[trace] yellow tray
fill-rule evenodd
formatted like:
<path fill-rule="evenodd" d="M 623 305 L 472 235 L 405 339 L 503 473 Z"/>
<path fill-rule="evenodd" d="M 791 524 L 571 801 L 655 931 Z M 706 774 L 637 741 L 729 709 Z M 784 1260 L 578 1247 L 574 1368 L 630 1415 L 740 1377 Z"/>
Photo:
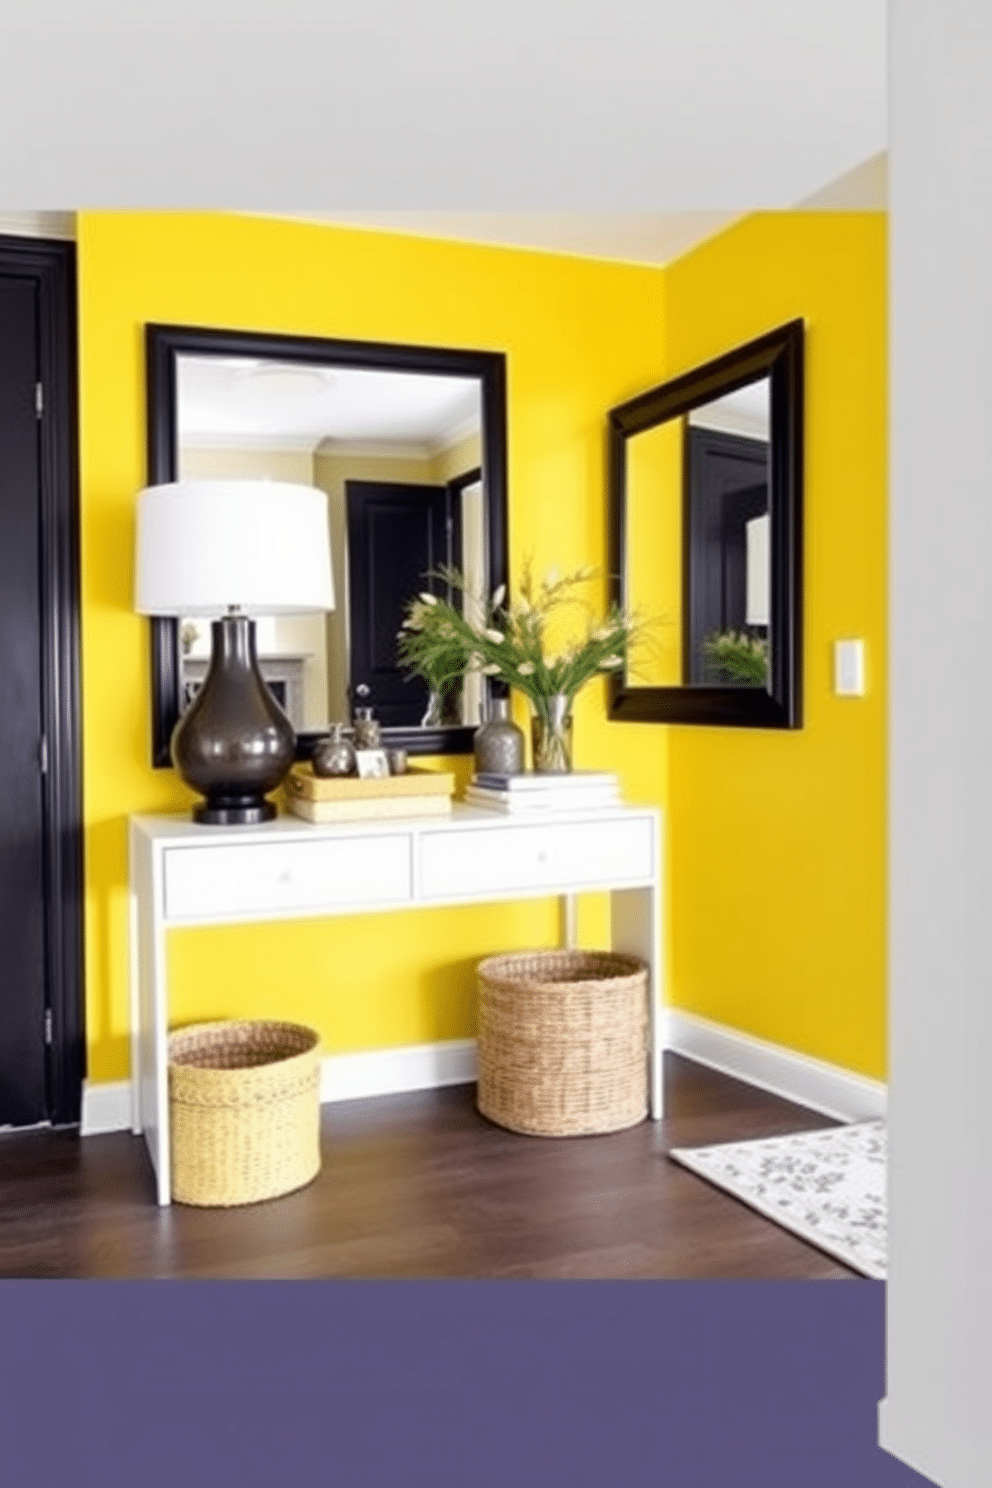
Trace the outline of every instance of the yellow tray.
<path fill-rule="evenodd" d="M 405 774 L 379 778 L 337 777 L 315 777 L 310 762 L 299 762 L 292 767 L 284 783 L 288 798 L 309 801 L 351 801 L 424 795 L 453 796 L 455 787 L 455 774 L 410 766 Z"/>

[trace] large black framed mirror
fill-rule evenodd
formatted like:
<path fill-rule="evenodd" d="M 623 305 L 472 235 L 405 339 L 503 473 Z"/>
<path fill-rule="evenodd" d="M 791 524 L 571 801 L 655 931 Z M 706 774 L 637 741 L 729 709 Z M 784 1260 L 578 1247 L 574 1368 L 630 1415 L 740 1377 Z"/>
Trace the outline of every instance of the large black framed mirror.
<path fill-rule="evenodd" d="M 632 650 L 627 668 L 610 677 L 609 716 L 616 720 L 784 728 L 801 727 L 802 631 L 803 321 L 796 320 L 612 409 L 608 416 L 609 549 L 611 598 L 627 609 L 649 614 L 658 620 L 648 642 Z"/>
<path fill-rule="evenodd" d="M 417 754 L 469 753 L 485 704 L 480 679 L 471 676 L 446 696 L 440 718 L 422 679 L 404 679 L 396 663 L 396 634 L 406 601 L 437 582 L 426 577 L 443 563 L 463 572 L 470 592 L 490 592 L 508 579 L 506 463 L 506 371 L 503 353 L 169 325 L 146 326 L 148 484 L 187 479 L 273 479 L 318 486 L 328 492 L 336 607 L 332 614 L 257 620 L 262 673 L 296 728 L 299 757 L 306 758 L 334 722 L 347 722 L 356 706 L 371 706 L 382 724 L 385 744 Z M 169 744 L 174 726 L 204 676 L 209 654 L 209 625 L 178 616 L 151 620 L 153 762 L 158 767 L 170 765 Z"/>

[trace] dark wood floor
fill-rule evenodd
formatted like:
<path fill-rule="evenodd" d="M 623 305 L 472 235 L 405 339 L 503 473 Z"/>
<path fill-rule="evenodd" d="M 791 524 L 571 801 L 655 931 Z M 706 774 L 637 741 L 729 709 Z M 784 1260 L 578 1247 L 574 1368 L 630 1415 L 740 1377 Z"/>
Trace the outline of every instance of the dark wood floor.
<path fill-rule="evenodd" d="M 230 1210 L 156 1207 L 144 1142 L 126 1133 L 89 1137 L 47 1130 L 0 1134 L 0 1276 L 7 1278 L 646 1278 L 850 1278 L 853 1272 L 666 1158 L 668 1148 L 770 1136 L 833 1124 L 827 1118 L 673 1055 L 665 1054 L 666 1118 L 609 1136 L 554 1140 L 517 1136 L 488 1123 L 474 1109 L 474 1085 L 323 1107 L 323 1168 L 307 1189 L 266 1203 Z"/>

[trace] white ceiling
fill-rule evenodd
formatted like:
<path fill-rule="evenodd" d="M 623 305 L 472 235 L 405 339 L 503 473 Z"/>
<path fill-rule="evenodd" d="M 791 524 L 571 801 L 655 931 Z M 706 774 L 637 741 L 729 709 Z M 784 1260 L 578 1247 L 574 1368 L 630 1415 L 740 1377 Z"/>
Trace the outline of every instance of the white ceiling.
<path fill-rule="evenodd" d="M 766 440 L 770 437 L 770 383 L 767 376 L 711 402 L 693 409 L 689 412 L 689 423 L 695 427 L 714 429 Z"/>
<path fill-rule="evenodd" d="M 347 445 L 348 450 L 389 448 L 392 453 L 430 454 L 479 429 L 481 405 L 480 383 L 475 379 L 293 364 L 251 359 L 181 356 L 178 360 L 179 442 L 183 447 L 325 450 Z"/>
<path fill-rule="evenodd" d="M 468 6 L 461 0 L 376 0 L 373 4 L 331 5 L 313 0 L 274 12 L 268 0 L 243 0 L 232 28 L 230 0 L 174 0 L 155 7 L 61 6 L 55 46 L 50 5 L 19 8 L 16 59 L 0 91 L 0 141 L 16 141 L 31 119 L 31 148 L 0 149 L 3 203 L 22 206 L 85 203 L 257 211 L 563 211 L 571 213 L 740 212 L 797 203 L 886 147 L 886 0 L 511 0 Z"/>

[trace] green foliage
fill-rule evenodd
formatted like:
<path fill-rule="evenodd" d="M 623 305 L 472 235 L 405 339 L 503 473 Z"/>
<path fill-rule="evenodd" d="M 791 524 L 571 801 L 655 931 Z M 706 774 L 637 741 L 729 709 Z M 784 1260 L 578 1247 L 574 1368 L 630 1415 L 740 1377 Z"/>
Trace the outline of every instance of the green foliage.
<path fill-rule="evenodd" d="M 588 607 L 575 597 L 576 588 L 594 577 L 595 569 L 584 567 L 561 577 L 553 570 L 537 585 L 529 564 L 525 565 L 518 597 L 512 602 L 502 586 L 489 598 L 466 595 L 464 614 L 453 604 L 425 592 L 408 603 L 402 630 L 399 632 L 398 661 L 410 673 L 425 676 L 433 688 L 453 677 L 478 672 L 508 684 L 527 696 L 538 715 L 545 712 L 547 698 L 561 693 L 572 699 L 594 677 L 624 666 L 630 649 L 647 624 L 624 613 L 615 604 L 598 625 L 588 613 Z M 546 653 L 545 628 L 551 614 L 570 604 L 587 608 L 585 634 L 554 656 Z M 441 568 L 436 575 L 451 587 L 465 592 L 464 577 L 456 569 Z"/>
<path fill-rule="evenodd" d="M 718 666 L 734 681 L 752 685 L 766 685 L 768 672 L 768 643 L 765 639 L 750 636 L 745 633 L 723 632 L 707 638 L 702 645 L 705 657 Z"/>

